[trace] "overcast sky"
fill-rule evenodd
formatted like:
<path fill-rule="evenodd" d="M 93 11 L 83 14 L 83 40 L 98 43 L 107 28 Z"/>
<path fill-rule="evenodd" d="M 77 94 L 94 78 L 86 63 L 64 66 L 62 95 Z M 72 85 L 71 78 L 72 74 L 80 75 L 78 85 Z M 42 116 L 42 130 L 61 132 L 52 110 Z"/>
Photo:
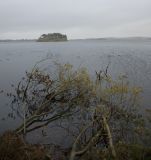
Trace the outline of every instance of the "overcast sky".
<path fill-rule="evenodd" d="M 140 36 L 151 36 L 151 0 L 0 0 L 0 39 L 10 39 L 31 38 L 35 38 L 39 37 L 42 33 L 46 33 L 57 32 L 64 33 L 68 35 L 69 39 L 80 38 L 108 37 L 117 37 Z"/>

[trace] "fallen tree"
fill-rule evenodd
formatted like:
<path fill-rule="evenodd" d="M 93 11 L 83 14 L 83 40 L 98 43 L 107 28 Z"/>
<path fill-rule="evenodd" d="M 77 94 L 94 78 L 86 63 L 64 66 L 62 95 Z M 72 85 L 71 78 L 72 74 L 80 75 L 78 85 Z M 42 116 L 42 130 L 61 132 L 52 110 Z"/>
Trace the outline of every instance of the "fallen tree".
<path fill-rule="evenodd" d="M 150 137 L 150 135 L 143 116 L 139 112 L 139 104 L 140 94 L 142 89 L 139 87 L 133 86 L 135 87 L 130 86 L 125 75 L 122 75 L 114 81 L 108 73 L 108 65 L 105 71 L 96 72 L 96 78 L 91 78 L 88 72 L 85 68 L 80 68 L 76 70 L 69 64 L 63 64 L 53 63 L 57 70 L 50 72 L 49 70 L 45 71 L 38 68 L 37 63 L 34 67 L 31 72 L 26 72 L 26 76 L 19 83 L 16 89 L 16 94 L 11 96 L 14 98 L 12 102 L 13 106 L 13 110 L 23 119 L 23 123 L 15 130 L 15 133 L 24 135 L 37 129 L 48 126 L 56 121 L 62 121 L 73 125 L 69 127 L 60 125 L 61 128 L 66 130 L 69 135 L 73 136 L 73 145 L 68 158 L 72 160 L 76 159 L 77 157 L 82 159 L 92 151 L 100 149 L 101 151 L 98 156 L 100 158 L 102 154 L 109 159 L 120 159 L 119 154 L 116 148 L 117 144 L 136 144 L 143 145 Z M 102 153 L 106 150 L 107 155 Z"/>

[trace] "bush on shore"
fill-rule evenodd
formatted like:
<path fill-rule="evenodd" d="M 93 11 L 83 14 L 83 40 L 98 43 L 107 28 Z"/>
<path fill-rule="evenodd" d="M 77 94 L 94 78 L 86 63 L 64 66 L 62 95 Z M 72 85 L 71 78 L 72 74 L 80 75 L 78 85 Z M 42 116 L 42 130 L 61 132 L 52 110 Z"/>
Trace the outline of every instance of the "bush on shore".
<path fill-rule="evenodd" d="M 12 104 L 13 106 L 13 111 L 22 118 L 23 122 L 19 127 L 15 129 L 12 135 L 14 137 L 18 135 L 15 142 L 9 140 L 9 134 L 5 134 L 1 137 L 0 146 L 5 151 L 0 153 L 0 155 L 7 156 L 7 152 L 15 155 L 18 160 L 21 154 L 25 156 L 35 154 L 36 158 L 42 156 L 42 158 L 50 158 L 49 154 L 46 154 L 46 149 L 34 148 L 36 152 L 31 152 L 26 155 L 27 151 L 26 149 L 21 149 L 25 142 L 19 137 L 23 135 L 26 136 L 28 133 L 44 127 L 49 127 L 49 123 L 59 122 L 64 122 L 64 124 L 73 124 L 63 126 L 60 124 L 60 128 L 66 130 L 68 135 L 72 137 L 72 144 L 67 152 L 65 159 L 74 160 L 79 159 L 83 160 L 104 159 L 108 160 L 112 159 L 125 160 L 134 159 L 138 160 L 149 159 L 151 152 L 149 143 L 151 139 L 150 129 L 150 125 L 149 123 L 140 112 L 139 104 L 141 89 L 140 87 L 130 86 L 125 75 L 121 75 L 118 79 L 114 80 L 112 78 L 108 73 L 108 66 L 105 70 L 97 71 L 94 79 L 91 78 L 88 72 L 84 67 L 76 70 L 73 69 L 72 65 L 68 64 L 61 65 L 55 63 L 56 71 L 53 66 L 53 72 L 48 70 L 46 71 L 41 70 L 35 65 L 31 72 L 27 72 L 26 75 L 16 88 L 16 94 L 10 96 L 13 98 Z M 5 144 L 8 145 L 9 142 L 10 148 L 6 149 Z M 21 151 L 16 153 L 17 150 Z"/>

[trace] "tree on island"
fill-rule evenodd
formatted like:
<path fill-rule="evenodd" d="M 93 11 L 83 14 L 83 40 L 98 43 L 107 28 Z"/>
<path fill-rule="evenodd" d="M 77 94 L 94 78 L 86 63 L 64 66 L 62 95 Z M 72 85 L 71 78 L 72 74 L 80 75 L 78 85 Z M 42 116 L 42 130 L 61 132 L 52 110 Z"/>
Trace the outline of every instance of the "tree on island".
<path fill-rule="evenodd" d="M 50 42 L 63 41 L 67 41 L 67 36 L 59 33 L 50 33 L 48 34 L 43 34 L 38 38 L 37 42 Z"/>

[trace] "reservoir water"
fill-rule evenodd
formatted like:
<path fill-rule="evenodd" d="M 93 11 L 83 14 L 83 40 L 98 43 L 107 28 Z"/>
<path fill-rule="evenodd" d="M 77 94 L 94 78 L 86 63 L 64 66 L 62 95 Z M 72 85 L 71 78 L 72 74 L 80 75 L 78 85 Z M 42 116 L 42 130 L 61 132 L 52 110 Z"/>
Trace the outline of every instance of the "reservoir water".
<path fill-rule="evenodd" d="M 97 71 L 105 68 L 109 63 L 109 72 L 112 76 L 116 78 L 120 74 L 126 74 L 131 84 L 139 86 L 143 88 L 142 99 L 142 108 L 151 108 L 151 40 L 145 39 L 116 39 L 103 39 L 101 40 L 76 40 L 65 42 L 53 42 L 49 43 L 29 42 L 1 42 L 0 45 L 0 91 L 3 90 L 7 92 L 13 91 L 12 84 L 17 86 L 17 84 L 25 74 L 26 70 L 30 71 L 36 62 L 47 57 L 52 59 L 61 63 L 65 63 L 67 62 L 72 64 L 76 67 L 87 67 L 89 71 L 92 76 Z M 16 127 L 20 123 L 19 119 L 14 120 L 7 117 L 10 110 L 10 103 L 8 97 L 0 93 L 0 132 Z"/>

